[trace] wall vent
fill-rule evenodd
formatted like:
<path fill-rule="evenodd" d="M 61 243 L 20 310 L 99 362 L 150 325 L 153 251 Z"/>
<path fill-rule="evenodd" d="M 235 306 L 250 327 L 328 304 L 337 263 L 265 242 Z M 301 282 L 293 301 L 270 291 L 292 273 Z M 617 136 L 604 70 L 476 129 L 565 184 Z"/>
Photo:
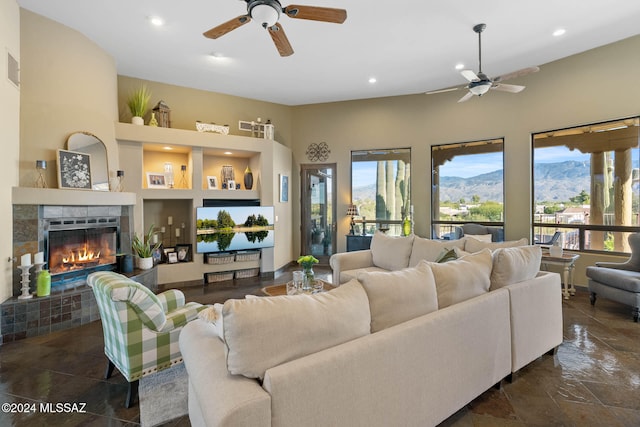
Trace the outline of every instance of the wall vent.
<path fill-rule="evenodd" d="M 7 72 L 8 80 L 14 84 L 18 88 L 20 87 L 19 64 L 18 62 L 11 54 L 7 52 L 7 61 L 8 67 Z"/>

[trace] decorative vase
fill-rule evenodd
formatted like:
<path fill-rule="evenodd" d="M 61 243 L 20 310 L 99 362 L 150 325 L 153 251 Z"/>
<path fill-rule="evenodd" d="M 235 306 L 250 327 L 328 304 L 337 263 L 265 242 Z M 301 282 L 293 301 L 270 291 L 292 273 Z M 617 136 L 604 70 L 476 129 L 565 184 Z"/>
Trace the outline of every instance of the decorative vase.
<path fill-rule="evenodd" d="M 36 293 L 38 297 L 49 296 L 51 289 L 51 276 L 48 270 L 41 270 L 38 275 L 37 280 L 37 293 Z"/>
<path fill-rule="evenodd" d="M 407 217 L 406 216 L 403 222 L 402 231 L 403 236 L 409 236 L 411 233 L 411 222 L 409 218 Z"/>
<path fill-rule="evenodd" d="M 131 123 L 135 125 L 144 125 L 144 120 L 142 117 L 138 116 L 133 116 L 131 120 Z"/>
<path fill-rule="evenodd" d="M 554 257 L 559 258 L 563 256 L 563 249 L 558 242 L 554 243 L 549 249 L 549 252 L 550 256 Z"/>
<path fill-rule="evenodd" d="M 148 125 L 153 127 L 157 127 L 158 126 L 158 122 L 155 116 L 155 112 L 152 112 L 150 120 Z"/>
<path fill-rule="evenodd" d="M 138 268 L 142 270 L 152 269 L 153 265 L 153 257 L 143 258 L 138 257 Z"/>
<path fill-rule="evenodd" d="M 313 291 L 313 287 L 315 276 L 312 266 L 308 268 L 304 268 L 303 273 L 302 291 L 305 292 L 311 292 Z"/>
<path fill-rule="evenodd" d="M 244 173 L 244 185 L 246 190 L 251 190 L 253 185 L 253 176 L 252 172 L 249 167 L 248 165 Z"/>

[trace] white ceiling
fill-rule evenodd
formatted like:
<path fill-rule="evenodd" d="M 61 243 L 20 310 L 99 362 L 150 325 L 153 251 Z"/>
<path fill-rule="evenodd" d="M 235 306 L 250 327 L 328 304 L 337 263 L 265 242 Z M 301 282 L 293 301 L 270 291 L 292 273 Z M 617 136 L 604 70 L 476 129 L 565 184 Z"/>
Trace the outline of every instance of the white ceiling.
<path fill-rule="evenodd" d="M 269 35 L 255 22 L 251 22 L 214 41 L 203 37 L 204 31 L 247 12 L 244 0 L 193 0 L 185 2 L 170 0 L 17 0 L 20 6 L 78 30 L 115 57 L 118 73 L 122 75 L 289 105 L 297 105 L 418 93 L 465 84 L 465 79 L 453 68 L 458 62 L 477 72 L 477 36 L 472 29 L 475 24 L 486 23 L 487 27 L 482 36 L 483 71 L 491 77 L 534 65 L 540 65 L 599 46 L 611 43 L 640 33 L 640 0 L 538 0 L 534 1 L 490 0 L 476 1 L 466 0 L 407 0 L 385 1 L 293 0 L 298 4 L 347 9 L 348 17 L 343 25 L 295 19 L 282 15 L 280 20 L 295 52 L 291 57 L 280 57 Z M 159 16 L 167 22 L 163 27 L 153 27 L 148 20 L 149 16 Z M 566 35 L 553 38 L 552 31 L 565 27 Z M 374 85 L 368 82 L 370 76 L 378 79 Z M 220 54 L 223 58 L 213 58 L 212 53 Z M 518 78 L 508 81 L 517 85 Z"/>

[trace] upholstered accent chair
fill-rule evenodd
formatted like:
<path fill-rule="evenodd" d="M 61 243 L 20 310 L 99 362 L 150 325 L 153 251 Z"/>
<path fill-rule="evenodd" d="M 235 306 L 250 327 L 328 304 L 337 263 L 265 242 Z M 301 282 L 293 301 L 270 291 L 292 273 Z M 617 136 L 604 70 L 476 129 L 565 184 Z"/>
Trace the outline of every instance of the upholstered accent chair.
<path fill-rule="evenodd" d="M 455 233 L 456 239 L 461 238 L 466 235 L 491 235 L 491 242 L 500 242 L 504 241 L 504 231 L 502 227 L 498 227 L 488 226 L 483 225 L 474 223 L 468 223 L 463 225 L 456 228 Z"/>
<path fill-rule="evenodd" d="M 97 301 L 102 323 L 106 355 L 109 363 L 104 377 L 109 379 L 115 366 L 130 383 L 125 403 L 128 409 L 137 397 L 138 381 L 142 377 L 183 362 L 178 342 L 179 335 L 183 326 L 197 317 L 198 312 L 209 306 L 193 302 L 185 303 L 185 296 L 180 290 L 171 289 L 156 295 L 147 287 L 124 276 L 113 272 L 103 271 L 90 274 L 86 282 L 92 289 Z"/>
<path fill-rule="evenodd" d="M 595 305 L 597 295 L 632 307 L 632 314 L 634 322 L 638 322 L 640 317 L 640 233 L 630 234 L 628 239 L 631 249 L 631 257 L 624 263 L 597 262 L 595 266 L 591 266 L 587 267 L 586 272 L 588 279 L 588 286 L 590 293 L 591 304 Z"/>

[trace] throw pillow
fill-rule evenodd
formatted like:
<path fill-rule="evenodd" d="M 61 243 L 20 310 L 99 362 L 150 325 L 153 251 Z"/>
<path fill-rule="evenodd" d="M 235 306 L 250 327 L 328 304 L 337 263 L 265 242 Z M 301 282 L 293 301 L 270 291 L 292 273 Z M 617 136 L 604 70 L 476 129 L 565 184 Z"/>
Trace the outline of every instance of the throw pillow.
<path fill-rule="evenodd" d="M 474 253 L 486 248 L 493 250 L 500 248 L 508 247 L 512 247 L 523 246 L 528 245 L 528 241 L 525 237 L 521 239 L 516 241 L 492 242 L 482 242 L 476 239 L 465 239 L 465 245 L 464 250 L 468 252 Z"/>
<path fill-rule="evenodd" d="M 434 262 L 441 263 L 458 259 L 458 255 L 455 249 L 457 249 L 455 248 L 453 249 L 444 249 Z"/>
<path fill-rule="evenodd" d="M 432 262 L 427 262 L 431 269 L 434 275 L 437 293 L 438 305 L 439 309 L 455 304 L 485 293 L 489 291 L 492 266 L 492 258 L 491 253 L 487 248 L 477 253 L 467 255 L 457 260 L 441 264 Z"/>
<path fill-rule="evenodd" d="M 407 267 L 411 253 L 414 237 L 412 236 L 405 237 L 389 236 L 381 232 L 377 231 L 373 235 L 370 247 L 373 263 L 376 266 L 384 269 L 393 271 L 402 269 Z"/>
<path fill-rule="evenodd" d="M 415 236 L 413 241 L 409 263 L 409 267 L 413 267 L 417 266 L 419 262 L 423 260 L 435 262 L 444 249 L 452 249 L 456 248 L 463 249 L 465 245 L 465 240 L 448 240 L 442 241 L 424 238 Z"/>
<path fill-rule="evenodd" d="M 227 300 L 224 304 L 222 312 L 228 371 L 234 375 L 242 375 L 249 378 L 264 378 L 265 371 L 275 366 L 369 334 L 371 320 L 368 298 L 362 286 L 355 279 L 330 291 L 311 295 L 298 295 L 255 298 L 239 300 Z"/>
<path fill-rule="evenodd" d="M 203 310 L 198 313 L 198 318 L 210 323 L 214 326 L 215 332 L 218 337 L 224 342 L 224 335 L 223 322 L 222 309 L 223 305 L 219 303 L 215 303 L 214 305 Z"/>
<path fill-rule="evenodd" d="M 493 254 L 493 267 L 491 275 L 491 283 L 490 290 L 497 289 L 515 283 L 535 278 L 540 268 L 542 252 L 541 247 L 537 245 L 496 249 Z"/>
<path fill-rule="evenodd" d="M 433 274 L 428 266 L 422 264 L 417 267 L 390 272 L 368 272 L 359 274 L 358 279 L 367 293 L 371 315 L 371 329 L 372 333 L 437 310 L 438 304 L 435 283 Z"/>
<path fill-rule="evenodd" d="M 481 235 L 473 234 L 465 234 L 466 237 L 470 238 L 483 242 L 492 242 L 492 234 L 485 234 Z"/>

